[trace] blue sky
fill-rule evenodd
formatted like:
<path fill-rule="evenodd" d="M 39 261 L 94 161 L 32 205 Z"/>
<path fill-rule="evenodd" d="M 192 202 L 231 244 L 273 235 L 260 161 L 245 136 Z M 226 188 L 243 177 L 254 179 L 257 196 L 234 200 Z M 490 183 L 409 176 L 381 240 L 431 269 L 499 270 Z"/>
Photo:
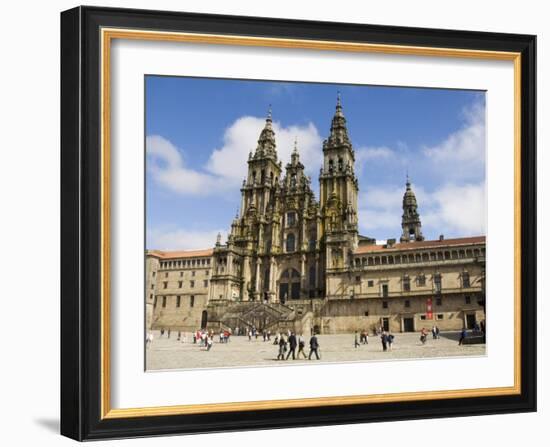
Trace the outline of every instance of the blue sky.
<path fill-rule="evenodd" d="M 267 109 L 271 104 L 279 158 L 286 164 L 296 137 L 301 156 L 316 192 L 318 188 L 318 175 L 322 159 L 321 141 L 327 137 L 335 107 L 337 92 L 340 91 L 349 134 L 356 153 L 356 172 L 359 182 L 359 225 L 361 234 L 381 240 L 400 236 L 401 203 L 407 170 L 418 198 L 424 234 L 427 238 L 479 235 L 485 233 L 485 92 L 458 90 L 298 83 L 146 76 L 146 202 L 147 248 L 170 249 L 206 248 L 213 245 L 218 231 L 225 235 L 240 203 L 240 186 L 246 173 L 248 152 L 255 149 L 257 139 L 265 121 Z"/>

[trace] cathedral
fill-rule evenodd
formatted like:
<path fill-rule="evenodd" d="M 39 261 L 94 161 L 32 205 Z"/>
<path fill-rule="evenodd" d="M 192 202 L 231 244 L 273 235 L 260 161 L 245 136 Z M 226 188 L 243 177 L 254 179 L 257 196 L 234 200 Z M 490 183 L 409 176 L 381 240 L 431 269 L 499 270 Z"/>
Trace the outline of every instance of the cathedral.
<path fill-rule="evenodd" d="M 255 149 L 248 156 L 248 173 L 242 184 L 240 210 L 233 221 L 225 245 L 219 235 L 213 248 L 194 251 L 171 251 L 148 250 L 146 254 L 146 319 L 148 328 L 191 331 L 201 328 L 289 330 L 305 333 L 338 333 L 382 328 L 393 331 L 415 331 L 436 321 L 442 329 L 462 329 L 485 320 L 485 236 L 473 237 L 425 241 L 416 197 L 408 177 L 403 198 L 402 233 L 398 243 L 392 238 L 382 245 L 358 233 L 358 181 L 354 171 L 355 156 L 339 94 L 328 137 L 322 142 L 323 164 L 319 176 L 319 197 L 317 201 L 301 161 L 297 141 L 286 166 L 278 157 L 276 139 L 270 110 Z"/>

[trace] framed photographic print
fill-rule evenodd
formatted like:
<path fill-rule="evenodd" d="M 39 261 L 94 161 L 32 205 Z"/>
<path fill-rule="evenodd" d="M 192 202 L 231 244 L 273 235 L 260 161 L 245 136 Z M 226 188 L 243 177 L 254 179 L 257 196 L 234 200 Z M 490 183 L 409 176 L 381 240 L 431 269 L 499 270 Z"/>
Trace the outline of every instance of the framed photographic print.
<path fill-rule="evenodd" d="M 534 411 L 536 406 L 535 36 L 88 7 L 78 7 L 61 14 L 62 346 L 61 434 L 80 440 Z"/>

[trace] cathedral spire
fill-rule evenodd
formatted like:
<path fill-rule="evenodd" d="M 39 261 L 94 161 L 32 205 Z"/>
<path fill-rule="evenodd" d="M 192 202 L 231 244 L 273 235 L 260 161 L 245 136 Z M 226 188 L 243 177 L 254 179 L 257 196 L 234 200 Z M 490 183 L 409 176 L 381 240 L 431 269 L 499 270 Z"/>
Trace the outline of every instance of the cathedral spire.
<path fill-rule="evenodd" d="M 291 161 L 292 165 L 297 165 L 299 162 L 299 155 L 297 138 L 296 136 L 295 138 L 293 151 L 291 155 Z"/>
<path fill-rule="evenodd" d="M 403 232 L 400 240 L 401 242 L 420 241 L 424 240 L 421 229 L 421 222 L 417 207 L 418 208 L 417 200 L 414 192 L 412 189 L 409 176 L 407 171 L 406 180 L 406 190 L 403 197 L 403 204 L 402 227 Z"/>
<path fill-rule="evenodd" d="M 271 105 L 269 105 L 268 111 L 264 127 L 261 131 L 256 150 L 253 158 L 262 158 L 264 157 L 273 158 L 276 162 L 277 158 L 276 150 L 275 133 L 273 130 L 272 123 L 272 112 Z"/>
<path fill-rule="evenodd" d="M 328 138 L 328 142 L 333 145 L 344 144 L 349 144 L 349 140 L 347 132 L 346 120 L 344 116 L 341 98 L 341 94 L 339 91 L 337 94 L 337 101 L 335 113 L 332 120 L 329 139 Z"/>

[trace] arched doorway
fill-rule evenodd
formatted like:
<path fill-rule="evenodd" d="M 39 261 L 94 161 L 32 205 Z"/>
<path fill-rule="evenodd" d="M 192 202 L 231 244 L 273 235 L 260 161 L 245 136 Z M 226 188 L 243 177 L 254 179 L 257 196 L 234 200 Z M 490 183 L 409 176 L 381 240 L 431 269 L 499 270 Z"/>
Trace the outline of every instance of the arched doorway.
<path fill-rule="evenodd" d="M 207 323 L 208 319 L 207 312 L 205 309 L 203 312 L 202 310 L 201 323 L 201 329 L 205 329 L 207 327 Z"/>
<path fill-rule="evenodd" d="M 301 280 L 300 273 L 296 269 L 290 268 L 284 271 L 281 275 L 279 283 L 279 301 L 284 304 L 288 299 L 300 299 L 300 294 Z"/>

